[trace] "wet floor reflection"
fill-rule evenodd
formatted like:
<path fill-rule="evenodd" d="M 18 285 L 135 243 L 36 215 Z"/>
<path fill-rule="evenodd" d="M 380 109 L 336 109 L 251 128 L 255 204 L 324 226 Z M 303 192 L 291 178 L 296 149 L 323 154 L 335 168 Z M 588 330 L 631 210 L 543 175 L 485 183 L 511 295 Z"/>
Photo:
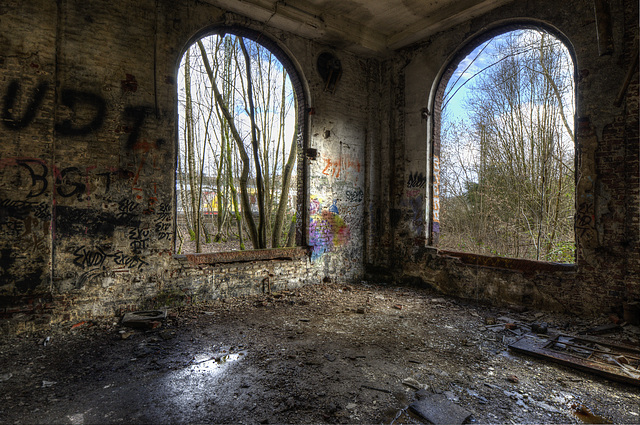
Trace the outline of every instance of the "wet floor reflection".
<path fill-rule="evenodd" d="M 240 377 L 235 375 L 232 370 L 247 356 L 246 350 L 233 353 L 228 352 L 208 353 L 196 354 L 193 359 L 182 368 L 169 373 L 164 379 L 165 389 L 163 396 L 166 406 L 172 406 L 167 409 L 167 420 L 171 421 L 172 415 L 177 414 L 181 421 L 205 417 L 222 404 L 232 401 L 234 391 L 239 385 Z"/>

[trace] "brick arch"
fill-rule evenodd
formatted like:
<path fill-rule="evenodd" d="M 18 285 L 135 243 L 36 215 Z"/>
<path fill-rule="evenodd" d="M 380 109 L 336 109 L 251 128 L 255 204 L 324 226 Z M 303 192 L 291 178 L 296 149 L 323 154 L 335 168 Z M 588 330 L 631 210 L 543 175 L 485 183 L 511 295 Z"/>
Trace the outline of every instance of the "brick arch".
<path fill-rule="evenodd" d="M 183 58 L 186 51 L 195 43 L 202 38 L 213 35 L 222 35 L 229 34 L 247 39 L 257 43 L 267 49 L 278 59 L 285 69 L 291 82 L 296 98 L 297 108 L 296 112 L 297 128 L 297 180 L 296 185 L 297 189 L 296 222 L 296 235 L 295 240 L 296 246 L 302 247 L 308 244 L 307 226 L 308 220 L 308 182 L 309 178 L 307 157 L 305 153 L 308 146 L 309 132 L 308 112 L 310 109 L 309 90 L 302 75 L 300 68 L 294 60 L 292 55 L 286 51 L 278 42 L 268 35 L 260 31 L 235 23 L 214 25 L 200 30 L 189 39 L 179 56 L 179 61 Z M 176 66 L 176 74 L 179 66 L 179 62 Z M 179 151 L 176 147 L 176 159 Z M 176 131 L 176 145 L 178 136 Z"/>
<path fill-rule="evenodd" d="M 437 246 L 439 238 L 439 222 L 435 219 L 435 215 L 439 210 L 438 200 L 436 195 L 439 190 L 436 186 L 436 175 L 434 171 L 438 166 L 433 159 L 440 157 L 441 139 L 441 121 L 444 93 L 449 81 L 461 62 L 474 50 L 483 43 L 496 37 L 513 31 L 530 29 L 541 30 L 551 35 L 564 44 L 571 58 L 573 66 L 573 79 L 577 84 L 577 61 L 574 47 L 566 35 L 556 28 L 544 22 L 531 19 L 515 21 L 505 21 L 497 22 L 473 35 L 463 42 L 449 57 L 435 79 L 429 95 L 428 110 L 430 114 L 430 126 L 428 134 L 428 174 L 430 178 L 430 183 L 428 191 L 429 196 L 426 220 L 428 224 L 427 231 L 427 245 Z M 574 142 L 577 150 L 578 139 L 577 134 L 577 121 L 574 116 L 573 128 L 574 134 Z M 574 85 L 575 89 L 573 94 L 577 111 L 577 85 Z M 576 180 L 577 181 L 578 167 L 575 165 Z M 578 241 L 576 236 L 576 252 L 577 254 Z M 577 164 L 575 153 L 574 160 Z"/>

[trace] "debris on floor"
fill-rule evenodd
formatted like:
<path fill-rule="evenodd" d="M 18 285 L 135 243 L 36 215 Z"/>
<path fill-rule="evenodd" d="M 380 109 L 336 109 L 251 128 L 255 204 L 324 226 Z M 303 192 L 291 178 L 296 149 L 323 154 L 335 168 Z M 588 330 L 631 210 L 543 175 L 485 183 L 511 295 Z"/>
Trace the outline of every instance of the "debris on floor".
<path fill-rule="evenodd" d="M 154 329 L 160 326 L 167 316 L 167 310 L 151 310 L 149 311 L 139 311 L 126 313 L 123 317 L 121 322 L 123 326 L 142 329 Z"/>
<path fill-rule="evenodd" d="M 411 410 L 434 425 L 447 424 L 462 424 L 471 416 L 471 412 L 448 400 L 444 394 L 427 394 L 409 406 Z"/>
<path fill-rule="evenodd" d="M 513 350 L 546 359 L 622 382 L 640 386 L 640 349 L 613 343 L 602 338 L 582 336 L 558 335 L 551 339 L 540 338 L 532 335 L 527 335 L 508 346 Z"/>
<path fill-rule="evenodd" d="M 640 423 L 640 396 L 637 387 L 519 353 L 507 348 L 525 335 L 551 341 L 559 335 L 572 335 L 612 323 L 609 312 L 593 318 L 580 318 L 567 314 L 488 307 L 444 296 L 426 288 L 412 288 L 366 283 L 356 284 L 323 283 L 271 294 L 228 299 L 128 314 L 125 320 L 91 318 L 93 325 L 70 330 L 76 319 L 38 333 L 0 336 L 0 422 L 13 424 L 84 423 L 381 423 L 397 425 L 426 424 L 429 420 L 415 412 L 433 415 L 437 407 L 448 415 L 445 423 L 577 423 L 592 414 L 616 423 Z M 604 335 L 616 344 L 636 346 L 640 335 L 638 327 L 620 319 L 619 330 Z M 600 358 L 611 367 L 633 366 L 636 355 L 611 351 Z M 601 349 L 578 340 L 557 340 L 569 352 L 569 344 L 579 345 L 569 354 L 581 355 Z M 539 332 L 546 324 L 547 334 Z M 153 321 L 163 326 L 153 328 Z"/>

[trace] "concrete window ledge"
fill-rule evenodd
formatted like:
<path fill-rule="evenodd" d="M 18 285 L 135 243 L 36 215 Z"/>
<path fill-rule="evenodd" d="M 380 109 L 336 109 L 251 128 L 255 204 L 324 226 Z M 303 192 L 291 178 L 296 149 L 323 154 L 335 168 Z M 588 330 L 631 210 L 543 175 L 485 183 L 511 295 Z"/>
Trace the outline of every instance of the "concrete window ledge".
<path fill-rule="evenodd" d="M 203 253 L 180 255 L 173 255 L 173 258 L 180 261 L 186 261 L 194 265 L 201 264 L 207 264 L 211 265 L 215 264 L 275 260 L 298 260 L 309 256 L 309 251 L 308 247 L 294 247 L 292 248 L 279 248 L 255 250 L 239 251 L 212 253 Z"/>
<path fill-rule="evenodd" d="M 443 250 L 438 250 L 439 256 L 458 258 L 463 264 L 468 265 L 491 268 L 496 268 L 505 269 L 527 273 L 542 272 L 573 272 L 577 271 L 577 264 L 572 264 L 548 262 L 524 259 L 520 259 L 500 257 Z"/>

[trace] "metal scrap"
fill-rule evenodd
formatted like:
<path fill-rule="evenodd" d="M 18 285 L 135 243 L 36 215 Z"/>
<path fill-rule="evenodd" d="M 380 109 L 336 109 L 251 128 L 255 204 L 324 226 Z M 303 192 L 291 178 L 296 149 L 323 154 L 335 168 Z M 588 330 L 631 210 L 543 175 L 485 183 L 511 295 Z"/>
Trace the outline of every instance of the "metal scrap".
<path fill-rule="evenodd" d="M 539 357 L 599 375 L 614 380 L 640 386 L 640 349 L 626 345 L 616 344 L 601 338 L 581 336 L 563 335 L 558 335 L 550 340 L 529 335 L 523 337 L 508 346 L 515 351 Z"/>

